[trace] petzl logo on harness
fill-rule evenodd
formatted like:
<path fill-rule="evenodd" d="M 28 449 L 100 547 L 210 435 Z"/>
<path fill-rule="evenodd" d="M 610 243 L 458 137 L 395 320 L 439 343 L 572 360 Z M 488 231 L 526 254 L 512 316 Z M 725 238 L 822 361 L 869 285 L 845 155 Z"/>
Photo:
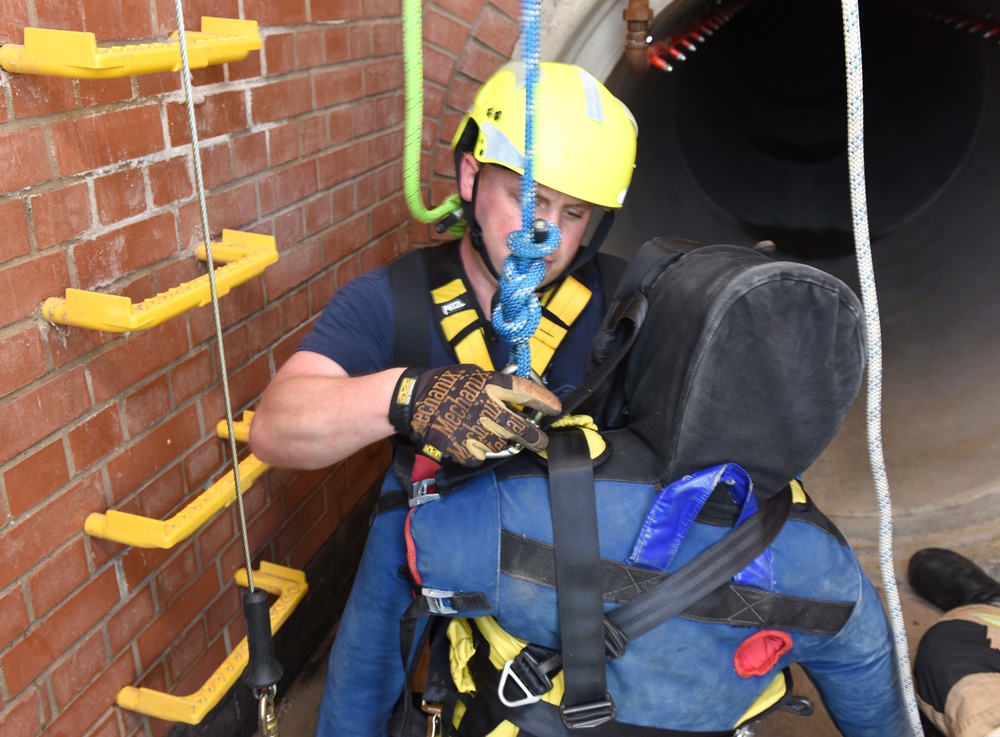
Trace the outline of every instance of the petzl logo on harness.
<path fill-rule="evenodd" d="M 447 303 L 440 305 L 440 309 L 443 316 L 447 316 L 453 313 L 468 308 L 466 303 L 462 298 L 457 298 Z"/>

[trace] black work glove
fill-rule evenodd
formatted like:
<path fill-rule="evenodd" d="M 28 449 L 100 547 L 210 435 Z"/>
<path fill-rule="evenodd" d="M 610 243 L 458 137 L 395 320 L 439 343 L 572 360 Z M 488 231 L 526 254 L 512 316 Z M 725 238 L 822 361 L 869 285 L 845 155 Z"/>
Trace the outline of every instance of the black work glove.
<path fill-rule="evenodd" d="M 394 391 L 388 416 L 395 429 L 414 443 L 417 451 L 439 462 L 446 459 L 467 467 L 479 466 L 485 459 L 487 452 L 500 452 L 512 441 L 535 451 L 544 450 L 549 442 L 547 436 L 524 416 L 504 404 L 510 402 L 551 415 L 559 414 L 561 407 L 559 399 L 545 388 L 527 378 L 481 369 L 473 365 L 454 365 L 431 370 L 410 368 L 403 372 Z"/>

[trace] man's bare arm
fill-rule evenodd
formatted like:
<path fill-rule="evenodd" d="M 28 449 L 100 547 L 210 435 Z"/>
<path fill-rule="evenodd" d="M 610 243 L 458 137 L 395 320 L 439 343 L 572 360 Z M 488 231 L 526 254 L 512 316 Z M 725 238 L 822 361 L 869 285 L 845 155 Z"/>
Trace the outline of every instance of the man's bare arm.
<path fill-rule="evenodd" d="M 394 368 L 361 377 L 349 377 L 341 366 L 325 356 L 307 351 L 299 351 L 292 356 L 273 378 L 261 398 L 252 421 L 250 441 L 253 453 L 264 462 L 278 467 L 304 469 L 323 468 L 345 458 L 371 443 L 388 437 L 394 433 L 387 415 L 392 391 L 403 368 Z"/>

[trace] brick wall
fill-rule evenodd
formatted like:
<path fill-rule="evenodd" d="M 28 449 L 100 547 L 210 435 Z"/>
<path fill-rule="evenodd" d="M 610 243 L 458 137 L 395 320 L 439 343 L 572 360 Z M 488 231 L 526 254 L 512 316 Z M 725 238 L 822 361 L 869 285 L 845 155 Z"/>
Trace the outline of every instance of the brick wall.
<path fill-rule="evenodd" d="M 169 550 L 143 550 L 89 537 L 82 531 L 87 514 L 116 509 L 164 519 L 229 470 L 225 447 L 213 430 L 224 413 L 210 307 L 199 308 L 151 329 L 126 336 L 48 324 L 40 316 L 40 303 L 73 287 L 129 296 L 136 302 L 205 272 L 191 251 L 201 238 L 184 103 L 177 74 L 163 73 L 101 81 L 0 74 L 0 709 L 0 733 L 6 737 L 163 735 L 173 726 L 113 706 L 116 691 L 131 683 L 184 695 L 197 689 L 244 634 L 237 589 L 231 577 L 243 561 L 234 508 L 223 511 L 185 542 Z M 244 60 L 193 72 L 210 227 L 215 236 L 226 227 L 275 235 L 281 261 L 221 300 L 230 383 L 236 412 L 252 407 L 275 369 L 285 360 L 333 292 L 356 274 L 430 238 L 427 226 L 411 224 L 401 189 L 403 118 L 400 1 L 393 0 L 185 0 L 185 26 L 198 31 L 202 14 L 258 20 L 264 47 Z M 517 39 L 516 0 L 443 0 L 425 3 L 426 122 L 423 169 L 429 205 L 453 190 L 449 140 L 477 85 L 510 55 Z M 384 445 L 320 472 L 271 471 L 244 495 L 253 558 L 304 569 L 378 477 L 387 459 Z M 0 0 L 0 43 L 22 43 L 24 26 L 90 31 L 101 41 L 161 38 L 176 26 L 170 0 Z"/>

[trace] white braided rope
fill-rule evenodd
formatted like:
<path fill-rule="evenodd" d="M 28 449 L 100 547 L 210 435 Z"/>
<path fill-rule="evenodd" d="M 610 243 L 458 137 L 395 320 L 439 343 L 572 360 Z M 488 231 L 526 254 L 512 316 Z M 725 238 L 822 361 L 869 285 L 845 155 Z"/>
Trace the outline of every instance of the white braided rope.
<path fill-rule="evenodd" d="M 876 288 L 872 260 L 867 208 L 864 161 L 864 114 L 861 42 L 858 0 L 842 0 L 847 80 L 848 122 L 848 151 L 853 227 L 862 301 L 864 309 L 868 343 L 867 432 L 870 464 L 877 495 L 879 518 L 879 555 L 880 569 L 887 602 L 901 689 L 912 731 L 918 737 L 923 737 L 912 677 L 909 654 L 892 556 L 892 509 L 882 445 L 881 428 L 882 345 Z"/>

